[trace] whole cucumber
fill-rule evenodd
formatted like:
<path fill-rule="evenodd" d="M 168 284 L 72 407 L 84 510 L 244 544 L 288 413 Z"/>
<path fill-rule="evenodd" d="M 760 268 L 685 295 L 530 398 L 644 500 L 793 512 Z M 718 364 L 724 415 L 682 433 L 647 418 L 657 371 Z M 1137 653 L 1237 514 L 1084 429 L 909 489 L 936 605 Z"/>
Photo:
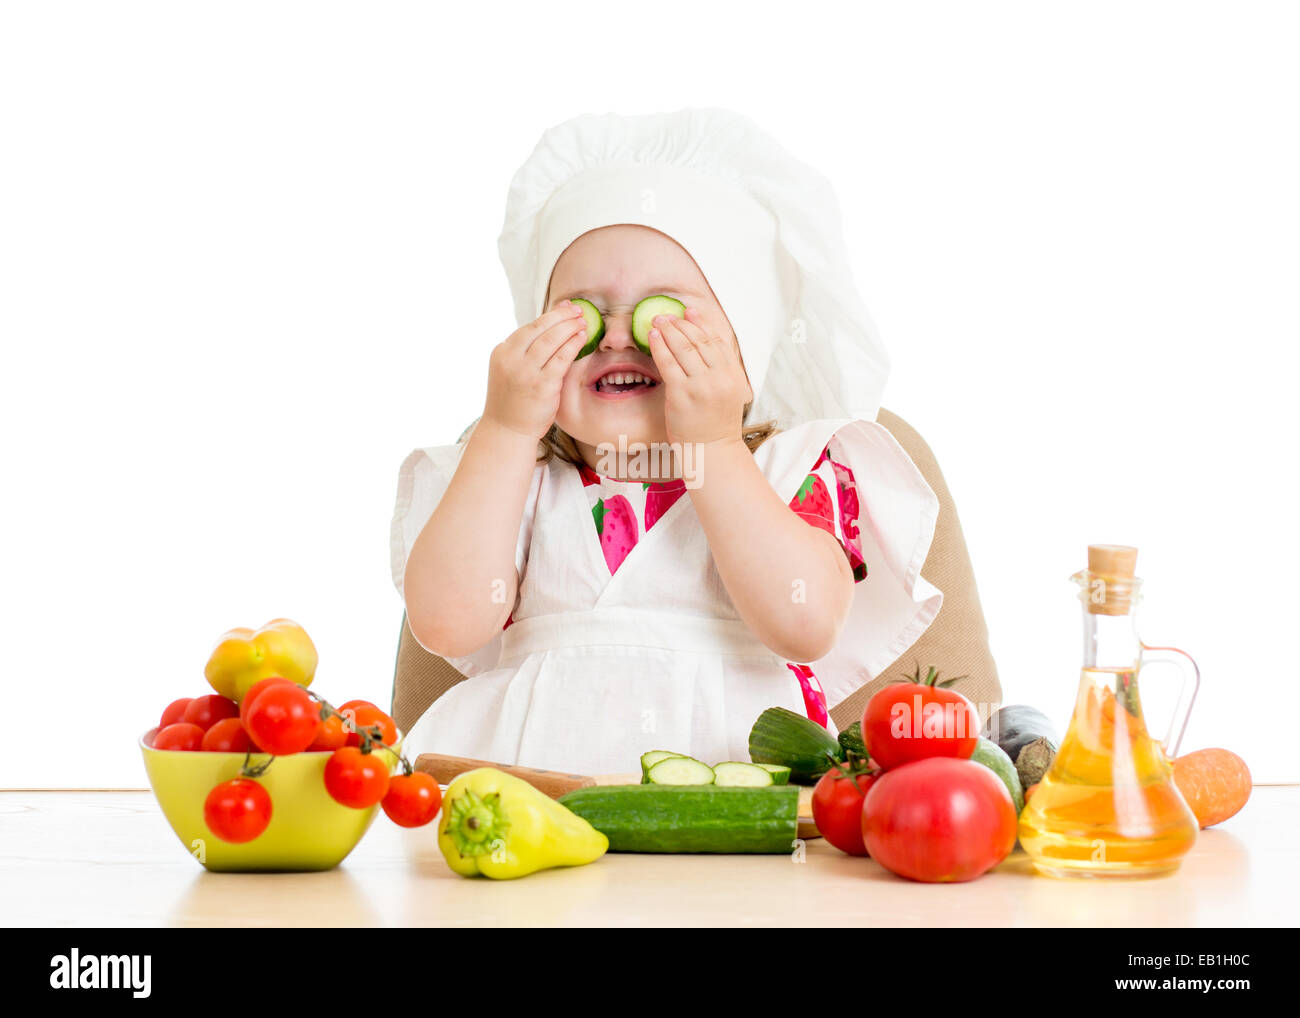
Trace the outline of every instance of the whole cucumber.
<path fill-rule="evenodd" d="M 797 836 L 799 793 L 795 786 L 742 787 L 638 784 L 632 785 L 586 787 L 569 792 L 558 801 L 608 837 L 610 852 L 669 853 L 791 853 Z"/>

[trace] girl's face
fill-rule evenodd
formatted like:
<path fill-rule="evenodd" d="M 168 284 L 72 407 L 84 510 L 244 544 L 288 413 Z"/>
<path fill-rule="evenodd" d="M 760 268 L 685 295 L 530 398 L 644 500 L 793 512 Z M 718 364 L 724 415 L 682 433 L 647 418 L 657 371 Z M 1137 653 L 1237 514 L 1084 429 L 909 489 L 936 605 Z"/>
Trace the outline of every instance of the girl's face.
<path fill-rule="evenodd" d="M 588 465 L 594 465 L 599 455 L 595 446 L 605 442 L 616 444 L 623 435 L 628 445 L 667 443 L 663 380 L 651 356 L 640 352 L 631 334 L 633 308 L 641 299 L 659 294 L 670 296 L 699 311 L 703 329 L 736 345 L 735 333 L 703 274 L 689 254 L 674 240 L 654 229 L 640 225 L 622 224 L 593 229 L 579 237 L 561 254 L 552 273 L 547 300 L 547 310 L 566 299 L 586 298 L 602 313 L 606 331 L 594 353 L 575 361 L 565 376 L 556 420 L 560 428 L 574 438 Z M 608 376 L 638 375 L 648 380 L 645 384 L 612 383 Z"/>

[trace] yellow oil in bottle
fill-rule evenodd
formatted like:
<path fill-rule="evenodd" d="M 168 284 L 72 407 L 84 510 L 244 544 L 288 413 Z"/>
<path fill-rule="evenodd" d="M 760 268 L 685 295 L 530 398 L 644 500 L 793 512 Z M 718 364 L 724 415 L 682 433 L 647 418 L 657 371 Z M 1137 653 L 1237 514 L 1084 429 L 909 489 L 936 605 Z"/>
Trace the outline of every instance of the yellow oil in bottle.
<path fill-rule="evenodd" d="M 1141 706 L 1137 681 L 1145 652 L 1153 659 L 1189 663 L 1194 696 L 1199 677 L 1193 661 L 1175 648 L 1148 648 L 1137 636 L 1134 618 L 1141 582 L 1133 573 L 1137 550 L 1128 546 L 1090 545 L 1088 569 L 1074 575 L 1084 607 L 1084 657 L 1072 719 L 1051 766 L 1030 797 L 1019 819 L 1019 841 L 1039 871 L 1056 877 L 1141 877 L 1175 870 L 1196 842 L 1199 825 L 1173 780 L 1172 762 L 1163 742 L 1149 735 Z M 1184 728 L 1190 700 L 1182 717 Z"/>
<path fill-rule="evenodd" d="M 1020 817 L 1020 841 L 1039 869 L 1054 875 L 1151 875 L 1176 869 L 1196 841 L 1196 820 L 1173 782 L 1172 765 L 1159 742 L 1148 734 L 1137 700 L 1135 673 L 1129 668 L 1083 669 L 1074 715 L 1052 765 L 1031 797 Z"/>

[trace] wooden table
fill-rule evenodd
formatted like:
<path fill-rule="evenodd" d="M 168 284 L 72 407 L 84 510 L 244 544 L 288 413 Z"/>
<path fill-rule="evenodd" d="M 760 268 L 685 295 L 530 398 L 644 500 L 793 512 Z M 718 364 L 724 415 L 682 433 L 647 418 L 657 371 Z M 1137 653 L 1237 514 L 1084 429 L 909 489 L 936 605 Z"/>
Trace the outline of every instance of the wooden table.
<path fill-rule="evenodd" d="M 1204 832 L 1178 873 L 1162 878 L 1108 882 L 1058 880 L 1034 874 L 1025 854 L 1017 852 L 992 873 L 972 883 L 928 886 L 896 878 L 871 861 L 846 857 L 819 839 L 808 841 L 802 862 L 785 856 L 694 856 L 608 855 L 593 865 L 502 882 L 457 877 L 443 864 L 432 829 L 400 830 L 381 816 L 342 866 L 330 872 L 294 874 L 211 874 L 202 869 L 171 832 L 149 791 L 0 791 L 0 922 L 8 926 L 279 926 L 283 925 L 472 926 L 733 926 L 1291 926 L 1297 922 L 1300 785 L 1257 787 L 1245 811 L 1218 828 Z"/>

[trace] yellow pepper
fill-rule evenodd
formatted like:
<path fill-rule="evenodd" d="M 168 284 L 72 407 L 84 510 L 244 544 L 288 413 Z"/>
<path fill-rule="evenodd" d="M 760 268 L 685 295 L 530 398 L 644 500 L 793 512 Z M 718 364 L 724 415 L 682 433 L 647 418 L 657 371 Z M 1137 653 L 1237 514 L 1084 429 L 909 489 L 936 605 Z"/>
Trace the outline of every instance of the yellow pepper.
<path fill-rule="evenodd" d="M 213 650 L 205 667 L 205 675 L 211 686 L 218 694 L 237 701 L 241 701 L 252 685 L 264 678 L 279 676 L 306 687 L 311 684 L 318 662 L 317 650 L 303 628 L 289 619 L 277 618 L 255 631 L 245 628 L 232 629 L 221 636 Z"/>
<path fill-rule="evenodd" d="M 478 768 L 455 777 L 444 795 L 438 834 L 439 847 L 452 871 L 465 876 L 483 875 L 495 879 L 513 879 L 547 868 L 583 865 L 599 859 L 608 849 L 608 838 L 586 821 L 523 780 L 493 768 Z"/>

